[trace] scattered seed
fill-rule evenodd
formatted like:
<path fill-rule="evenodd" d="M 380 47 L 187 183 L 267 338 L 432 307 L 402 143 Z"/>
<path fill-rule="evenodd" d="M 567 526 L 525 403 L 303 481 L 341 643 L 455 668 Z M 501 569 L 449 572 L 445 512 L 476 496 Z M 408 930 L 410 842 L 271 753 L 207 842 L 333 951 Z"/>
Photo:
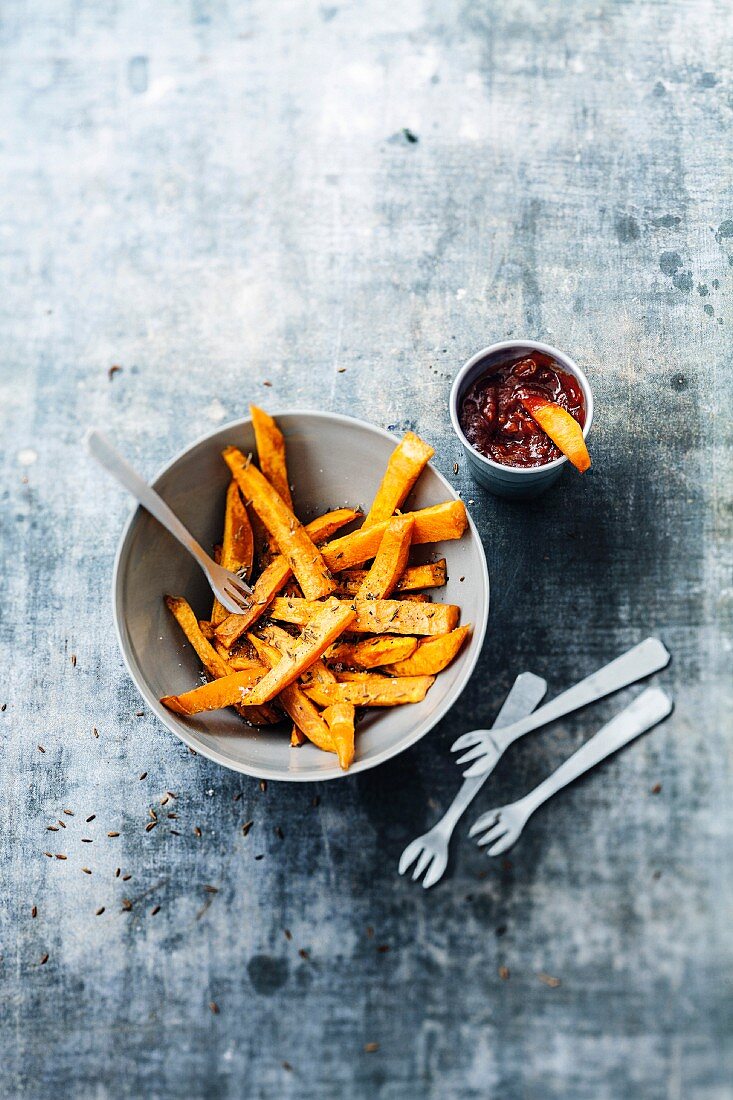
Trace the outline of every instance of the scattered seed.
<path fill-rule="evenodd" d="M 94 841 L 90 838 L 81 838 L 81 842 L 86 843 L 91 843 Z"/>
<path fill-rule="evenodd" d="M 177 796 L 174 792 L 170 791 L 166 791 L 165 793 L 172 799 L 176 799 L 178 797 Z"/>
<path fill-rule="evenodd" d="M 92 871 L 88 868 L 84 867 L 82 867 L 82 872 L 88 875 L 92 875 Z"/>
<path fill-rule="evenodd" d="M 123 369 L 121 365 L 114 364 L 108 368 L 108 379 L 111 381 L 116 373 L 121 372 Z"/>
<path fill-rule="evenodd" d="M 369 938 L 373 938 L 374 934 L 374 928 L 371 926 L 367 926 L 366 933 L 367 937 Z"/>
<path fill-rule="evenodd" d="M 157 815 L 156 811 L 152 808 L 149 808 L 149 812 L 148 810 L 149 815 L 152 820 L 157 821 Z"/>
<path fill-rule="evenodd" d="M 177 820 L 178 815 L 174 812 L 169 812 L 168 811 L 167 816 L 168 819 Z"/>
<path fill-rule="evenodd" d="M 510 976 L 510 972 L 508 967 L 503 965 L 498 968 L 498 973 L 501 980 L 508 980 Z"/>
<path fill-rule="evenodd" d="M 116 831 L 111 831 L 107 833 L 107 836 L 111 838 L 119 837 L 120 833 Z"/>
<path fill-rule="evenodd" d="M 58 826 L 52 825 L 50 825 L 46 827 L 48 832 L 49 831 L 58 831 Z"/>
<path fill-rule="evenodd" d="M 170 833 L 171 835 L 180 836 L 181 834 L 179 831 L 172 829 L 171 828 Z"/>
<path fill-rule="evenodd" d="M 263 381 L 263 385 L 268 388 L 272 386 L 272 382 L 268 380 L 264 380 L 266 381 Z"/>
<path fill-rule="evenodd" d="M 98 908 L 95 912 L 95 916 L 98 916 L 103 914 L 105 910 L 104 906 Z"/>
<path fill-rule="evenodd" d="M 408 143 L 417 143 L 419 140 L 418 136 L 408 128 L 404 127 L 402 131 L 404 136 Z"/>
<path fill-rule="evenodd" d="M 282 1068 L 288 1072 L 293 1072 L 293 1066 L 287 1061 L 283 1061 L 282 1064 Z"/>
<path fill-rule="evenodd" d="M 92 814 L 85 819 L 86 823 L 90 823 L 91 821 L 95 820 L 96 816 L 96 814 Z"/>
<path fill-rule="evenodd" d="M 49 957 L 48 953 L 46 953 L 40 958 L 39 963 L 39 965 L 45 965 L 48 961 Z"/>
<path fill-rule="evenodd" d="M 31 909 L 31 917 L 36 919 L 37 915 L 37 908 L 34 904 Z"/>
<path fill-rule="evenodd" d="M 290 930 L 288 929 L 284 929 L 284 933 L 285 937 L 288 941 L 292 941 L 292 934 Z"/>
<path fill-rule="evenodd" d="M 140 717 L 144 716 L 145 712 L 143 711 L 139 711 L 135 712 L 135 714 L 136 717 Z"/>
<path fill-rule="evenodd" d="M 338 368 L 337 373 L 345 373 L 347 368 L 343 367 L 344 368 Z"/>
<path fill-rule="evenodd" d="M 320 796 L 316 795 L 312 800 L 312 805 L 315 809 L 316 808 L 320 805 L 320 800 L 321 802 Z"/>
<path fill-rule="evenodd" d="M 219 892 L 218 888 L 217 888 L 212 885 L 207 884 L 203 887 L 205 891 L 211 894 L 215 894 Z"/>
<path fill-rule="evenodd" d="M 264 854 L 259 854 L 254 857 L 255 861 L 258 861 L 263 859 L 264 858 Z"/>
<path fill-rule="evenodd" d="M 651 793 L 655 795 L 660 793 L 662 789 L 662 785 L 659 781 L 651 787 Z"/>
<path fill-rule="evenodd" d="M 67 856 L 64 854 L 56 854 L 55 857 L 58 860 L 63 860 L 63 861 L 67 860 Z"/>
<path fill-rule="evenodd" d="M 275 826 L 274 830 L 275 834 L 280 840 L 284 840 L 284 832 L 280 826 Z"/>
<path fill-rule="evenodd" d="M 46 751 L 44 746 L 40 744 L 37 747 L 39 752 L 43 753 L 44 755 Z"/>
<path fill-rule="evenodd" d="M 261 779 L 259 783 L 259 787 L 261 792 L 266 792 L 267 788 L 267 782 L 265 779 Z"/>
<path fill-rule="evenodd" d="M 375 1042 L 369 1042 L 364 1045 L 364 1051 L 367 1053 L 376 1053 L 379 1049 L 379 1043 Z"/>
<path fill-rule="evenodd" d="M 145 780 L 147 777 L 147 772 L 145 771 L 140 774 L 139 779 L 141 781 Z"/>
<path fill-rule="evenodd" d="M 454 474 L 457 474 L 459 470 L 459 466 L 457 462 L 453 464 L 453 470 Z"/>
<path fill-rule="evenodd" d="M 44 852 L 43 854 L 47 857 L 49 858 L 53 858 L 52 853 L 48 852 Z"/>
<path fill-rule="evenodd" d="M 390 951 L 390 946 L 386 944 L 382 944 L 377 946 L 377 953 L 386 953 Z"/>
<path fill-rule="evenodd" d="M 170 800 L 167 795 L 160 800 L 160 804 L 162 808 L 163 807 L 168 804 Z"/>
<path fill-rule="evenodd" d="M 156 827 L 160 823 L 156 820 L 154 820 L 145 825 L 145 832 L 149 832 Z"/>
<path fill-rule="evenodd" d="M 495 935 L 498 937 L 505 935 L 507 931 L 507 925 L 503 924 L 496 927 L 495 931 Z"/>
<path fill-rule="evenodd" d="M 99 738 L 99 733 L 97 728 L 93 726 L 93 735 L 95 738 Z"/>
<path fill-rule="evenodd" d="M 150 913 L 151 916 L 155 916 L 160 910 L 160 905 L 155 905 L 152 909 Z"/>
<path fill-rule="evenodd" d="M 189 747 L 188 750 L 190 754 L 196 756 L 198 755 L 195 749 Z"/>
<path fill-rule="evenodd" d="M 254 823 L 253 820 L 249 820 L 242 825 L 242 834 L 246 837 L 249 833 Z"/>
<path fill-rule="evenodd" d="M 209 1002 L 209 1007 L 213 1015 L 214 1014 L 219 1014 L 219 1009 L 218 1004 L 214 1001 Z"/>
<path fill-rule="evenodd" d="M 76 667 L 77 663 L 77 656 L 73 653 L 70 658 L 72 667 Z"/>
<path fill-rule="evenodd" d="M 61 819 L 57 819 L 57 823 L 60 828 L 66 829 L 66 824 Z"/>
<path fill-rule="evenodd" d="M 561 979 L 550 975 L 544 972 L 539 972 L 536 977 L 550 988 L 558 988 L 561 984 Z"/>
<path fill-rule="evenodd" d="M 68 816 L 75 816 L 73 811 L 69 809 L 65 809 L 64 808 L 63 813 Z"/>
<path fill-rule="evenodd" d="M 0 708 L 0 712 L 5 712 L 7 708 L 7 703 L 3 703 L 1 707 Z"/>
<path fill-rule="evenodd" d="M 128 881 L 130 880 L 132 876 L 128 872 L 128 874 L 122 876 L 122 881 Z"/>
<path fill-rule="evenodd" d="M 199 826 L 195 826 L 193 830 L 195 836 L 200 837 L 202 836 L 202 831 Z"/>
<path fill-rule="evenodd" d="M 123 898 L 121 903 L 122 911 L 132 911 L 132 904 L 131 900 L 127 898 Z"/>
<path fill-rule="evenodd" d="M 234 794 L 233 798 L 233 802 L 237 802 L 241 800 L 242 796 L 242 792 L 238 792 Z"/>
<path fill-rule="evenodd" d="M 120 876 L 121 872 L 121 868 L 117 867 L 115 871 L 115 876 L 116 878 Z"/>
<path fill-rule="evenodd" d="M 660 879 L 662 874 L 661 870 L 655 870 L 652 876 L 655 881 Z"/>
<path fill-rule="evenodd" d="M 310 953 L 307 949 L 301 948 L 298 953 L 300 957 L 306 960 L 310 958 Z"/>

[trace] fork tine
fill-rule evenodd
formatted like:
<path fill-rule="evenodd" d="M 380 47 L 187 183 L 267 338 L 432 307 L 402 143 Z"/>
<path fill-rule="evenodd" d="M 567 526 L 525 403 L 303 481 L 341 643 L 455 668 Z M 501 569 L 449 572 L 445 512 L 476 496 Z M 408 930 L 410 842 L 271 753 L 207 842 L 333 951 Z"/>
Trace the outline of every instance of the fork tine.
<path fill-rule="evenodd" d="M 463 773 L 463 779 L 472 778 L 484 776 L 492 771 L 496 764 L 496 760 L 494 760 L 487 766 L 487 755 L 485 754 L 480 758 L 470 767 Z"/>
<path fill-rule="evenodd" d="M 248 599 L 245 597 L 236 589 L 234 585 L 227 581 L 227 582 L 224 586 L 224 590 L 228 598 L 237 605 L 241 612 L 245 610 L 250 606 Z"/>
<path fill-rule="evenodd" d="M 472 837 L 482 832 L 488 827 L 494 824 L 498 819 L 499 815 L 499 811 L 497 809 L 488 811 L 480 816 L 474 823 L 471 828 L 468 835 Z"/>
<path fill-rule="evenodd" d="M 497 823 L 487 830 L 483 836 L 478 839 L 477 843 L 479 847 L 483 847 L 499 839 L 504 836 L 508 828 L 505 822 L 499 820 Z"/>
<path fill-rule="evenodd" d="M 418 857 L 423 849 L 422 838 L 417 838 L 410 843 L 404 850 L 400 858 L 398 869 L 400 875 L 404 874 L 410 866 Z"/>
<path fill-rule="evenodd" d="M 428 889 L 434 885 L 439 881 L 443 874 L 447 865 L 447 856 L 442 853 L 436 853 L 432 862 L 425 875 L 423 882 L 424 889 Z"/>
<path fill-rule="evenodd" d="M 460 766 L 462 764 L 468 763 L 471 761 L 484 756 L 486 751 L 483 745 L 479 743 L 475 745 L 475 747 L 471 749 L 456 760 L 455 763 Z"/>
<path fill-rule="evenodd" d="M 251 597 L 251 590 L 237 579 L 238 580 L 229 580 L 232 586 L 243 598 L 248 599 Z"/>
<path fill-rule="evenodd" d="M 432 859 L 432 853 L 426 849 L 422 853 L 413 872 L 412 881 L 417 881 Z"/>
<path fill-rule="evenodd" d="M 472 731 L 462 735 L 455 740 L 451 747 L 451 751 L 456 752 L 473 746 L 479 742 L 482 736 L 480 732 L 476 731 Z"/>
<path fill-rule="evenodd" d="M 508 831 L 498 842 L 488 849 L 487 855 L 491 857 L 497 856 L 508 850 L 515 842 L 517 838 L 511 831 Z"/>

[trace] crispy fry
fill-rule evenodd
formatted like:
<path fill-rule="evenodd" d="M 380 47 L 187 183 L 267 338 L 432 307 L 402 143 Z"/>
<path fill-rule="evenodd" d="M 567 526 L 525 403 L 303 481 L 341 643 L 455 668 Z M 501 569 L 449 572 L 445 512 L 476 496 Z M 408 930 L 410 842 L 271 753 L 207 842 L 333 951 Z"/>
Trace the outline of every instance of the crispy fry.
<path fill-rule="evenodd" d="M 299 729 L 320 749 L 331 752 L 336 751 L 332 735 L 313 703 L 298 685 L 293 682 L 279 694 L 279 700 L 288 715 Z M 280 653 L 276 648 L 263 640 L 252 636 L 251 641 L 260 657 L 271 669 L 280 661 Z"/>
<path fill-rule="evenodd" d="M 202 663 L 207 674 L 215 680 L 230 675 L 235 669 L 217 653 L 203 634 L 192 610 L 186 600 L 180 597 L 166 596 L 165 603 L 175 618 Z M 280 720 L 279 715 L 272 707 L 258 707 L 237 705 L 238 713 L 252 725 L 274 724 Z M 250 662 L 249 668 L 256 668 L 262 674 L 262 666 L 255 662 Z"/>
<path fill-rule="evenodd" d="M 386 665 L 384 670 L 394 676 L 435 675 L 448 666 L 459 652 L 471 630 L 470 625 L 462 626 L 443 636 L 425 639 L 419 642 L 415 651 L 406 659 Z"/>
<path fill-rule="evenodd" d="M 282 654 L 293 656 L 298 639 L 291 636 L 283 628 L 273 624 L 269 624 L 260 631 L 260 637 L 272 645 Z M 320 657 L 310 665 L 300 676 L 301 685 L 305 686 L 313 682 L 331 683 L 336 682 L 335 676 Z"/>
<path fill-rule="evenodd" d="M 254 549 L 253 533 L 249 518 L 236 481 L 232 480 L 227 490 L 225 509 L 224 528 L 219 561 L 223 567 L 235 573 L 242 569 L 249 580 L 252 572 Z M 214 600 L 211 621 L 215 626 L 226 617 L 227 611 L 218 600 Z"/>
<path fill-rule="evenodd" d="M 357 593 L 357 601 L 388 598 L 404 571 L 409 553 L 415 516 L 409 515 L 395 517 L 389 520 L 374 561 Z"/>
<path fill-rule="evenodd" d="M 291 747 L 298 747 L 304 743 L 307 739 L 305 736 L 295 723 L 293 723 L 290 740 Z"/>
<path fill-rule="evenodd" d="M 230 648 L 262 615 L 272 600 L 293 575 L 286 558 L 279 554 L 261 574 L 254 585 L 250 609 L 244 614 L 231 614 L 219 626 L 216 631 L 217 638 L 225 647 Z M 316 542 L 320 542 L 359 516 L 358 511 L 344 508 L 330 512 L 310 522 L 305 529 L 309 536 Z"/>
<path fill-rule="evenodd" d="M 307 624 L 290 652 L 282 654 L 278 663 L 266 676 L 253 687 L 251 695 L 246 700 L 251 706 L 267 703 L 301 675 L 315 661 L 319 659 L 326 650 L 356 618 L 356 613 L 351 605 L 332 598 L 318 605 L 320 610 Z"/>
<path fill-rule="evenodd" d="M 305 690 L 315 702 L 327 707 L 337 703 L 350 703 L 355 706 L 392 706 L 421 701 L 434 681 L 434 676 L 425 676 L 391 678 L 374 675 L 357 681 L 338 683 L 334 685 L 314 685 Z"/>
<path fill-rule="evenodd" d="M 163 697 L 161 703 L 178 714 L 192 715 L 206 711 L 221 709 L 225 707 L 242 703 L 246 691 L 267 673 L 263 665 L 258 668 L 253 668 L 229 674 L 183 694 Z"/>
<path fill-rule="evenodd" d="M 394 600 L 357 601 L 337 601 L 343 605 L 356 610 L 356 617 L 349 625 L 349 631 L 355 633 L 436 635 L 447 634 L 458 625 L 460 610 L 456 605 L 433 603 L 426 604 Z M 318 613 L 322 605 L 317 601 L 277 597 L 272 604 L 270 614 L 274 619 L 304 626 Z"/>
<path fill-rule="evenodd" d="M 418 638 L 385 635 L 366 639 L 357 643 L 337 642 L 326 652 L 326 658 L 334 662 L 369 669 L 404 660 L 414 652 L 418 644 Z"/>
<path fill-rule="evenodd" d="M 581 427 L 571 414 L 556 403 L 535 395 L 528 395 L 521 400 L 524 407 L 559 449 L 582 474 L 591 467 L 591 460 Z"/>
<path fill-rule="evenodd" d="M 446 502 L 410 513 L 414 519 L 412 538 L 413 545 L 461 538 L 468 524 L 465 506 L 461 500 Z M 362 564 L 376 555 L 388 521 L 383 521 L 368 528 L 362 526 L 359 530 L 335 540 L 323 547 L 323 557 L 329 569 L 333 572 L 349 569 Z"/>
<path fill-rule="evenodd" d="M 248 462 L 237 448 L 227 447 L 222 454 L 247 500 L 251 499 L 253 507 L 278 545 L 281 552 L 286 558 L 306 597 L 310 599 L 318 599 L 330 594 L 335 588 L 335 584 L 321 554 L 308 534 L 287 505 L 259 470 Z"/>
<path fill-rule="evenodd" d="M 412 432 L 408 431 L 392 454 L 370 510 L 364 522 L 364 526 L 368 527 L 387 519 L 402 505 L 423 469 L 434 453 L 433 449 Z"/>
<path fill-rule="evenodd" d="M 262 473 L 287 506 L 292 510 L 292 500 L 287 471 L 285 440 L 274 419 L 263 410 L 255 405 L 250 405 L 249 409 L 255 435 L 259 464 Z"/>
<path fill-rule="evenodd" d="M 335 703 L 326 708 L 323 712 L 323 717 L 328 726 L 334 741 L 341 768 L 347 770 L 353 761 L 355 748 L 354 739 L 355 707 L 349 703 Z"/>
<path fill-rule="evenodd" d="M 394 593 L 412 592 L 423 589 L 428 589 L 444 586 L 447 576 L 446 559 L 442 558 L 437 562 L 407 567 L 396 584 Z M 355 569 L 342 571 L 337 577 L 337 595 L 355 595 L 367 575 L 367 569 Z"/>

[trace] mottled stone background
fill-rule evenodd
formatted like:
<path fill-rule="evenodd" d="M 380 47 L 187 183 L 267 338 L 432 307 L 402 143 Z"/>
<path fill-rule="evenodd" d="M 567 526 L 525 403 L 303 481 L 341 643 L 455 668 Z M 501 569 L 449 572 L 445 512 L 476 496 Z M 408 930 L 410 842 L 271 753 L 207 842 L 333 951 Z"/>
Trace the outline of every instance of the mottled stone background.
<path fill-rule="evenodd" d="M 732 10 L 728 0 L 607 2 L 209 0 L 5 0 L 0 11 L 0 395 L 2 464 L 0 1058 L 3 1097 L 195 1097 L 561 1100 L 729 1100 L 731 1092 L 731 548 Z M 83 455 L 79 440 L 88 424 L 103 425 L 146 474 L 211 426 L 241 415 L 251 398 L 271 407 L 318 406 L 421 432 L 437 447 L 437 467 L 457 480 L 484 537 L 494 586 L 488 639 L 474 681 L 452 713 L 424 742 L 380 770 L 318 788 L 251 782 L 194 757 L 142 709 L 113 639 L 109 590 L 114 550 L 130 503 Z M 506 863 L 489 861 L 461 834 L 445 881 L 429 893 L 395 875 L 400 850 L 447 805 L 459 782 L 447 752 L 454 735 L 492 718 L 515 674 L 526 667 L 546 676 L 555 692 L 652 631 L 661 634 L 675 658 L 660 680 L 676 697 L 675 717 L 539 813 Z M 469 354 L 486 343 L 520 333 L 558 343 L 586 368 L 598 399 L 591 474 L 570 476 L 542 500 L 518 507 L 486 497 L 471 484 L 446 414 L 450 378 Z M 526 791 L 620 705 L 618 698 L 517 745 L 478 802 L 479 810 Z M 145 833 L 149 807 L 179 815 Z"/>

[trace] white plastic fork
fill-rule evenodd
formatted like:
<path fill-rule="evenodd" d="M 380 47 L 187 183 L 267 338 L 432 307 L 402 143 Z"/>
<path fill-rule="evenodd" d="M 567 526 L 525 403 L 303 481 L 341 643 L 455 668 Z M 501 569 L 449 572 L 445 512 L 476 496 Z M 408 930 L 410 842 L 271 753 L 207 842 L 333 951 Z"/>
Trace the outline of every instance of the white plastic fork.
<path fill-rule="evenodd" d="M 477 819 L 469 833 L 471 837 L 484 833 L 477 843 L 481 846 L 490 845 L 487 854 L 495 857 L 505 852 L 518 840 L 529 817 L 551 796 L 668 716 L 674 708 L 671 699 L 659 688 L 653 687 L 646 690 L 601 729 L 546 779 L 525 797 L 511 804 L 487 812 Z"/>
<path fill-rule="evenodd" d="M 228 612 L 241 613 L 249 607 L 252 590 L 241 578 L 218 564 L 207 554 L 157 493 L 137 474 L 99 431 L 91 429 L 84 439 L 89 452 L 122 486 L 190 552 L 202 569 L 215 596 Z"/>
<path fill-rule="evenodd" d="M 659 671 L 669 663 L 670 655 L 660 640 L 653 638 L 647 639 L 550 701 L 528 717 L 498 731 L 479 730 L 461 735 L 452 746 L 453 753 L 468 749 L 457 761 L 458 765 L 475 761 L 464 773 L 465 778 L 487 775 L 492 771 L 505 751 L 515 740 L 551 722 Z"/>
<path fill-rule="evenodd" d="M 412 877 L 416 882 L 424 870 L 423 888 L 428 889 L 439 881 L 447 867 L 450 839 L 458 821 L 484 784 L 487 776 L 465 780 L 451 805 L 439 822 L 425 834 L 415 839 L 405 849 L 399 861 L 399 874 L 404 874 L 413 863 L 417 861 Z M 494 723 L 494 728 L 508 724 L 530 713 L 538 704 L 546 692 L 547 686 L 545 681 L 529 672 L 524 672 L 517 677 Z"/>

